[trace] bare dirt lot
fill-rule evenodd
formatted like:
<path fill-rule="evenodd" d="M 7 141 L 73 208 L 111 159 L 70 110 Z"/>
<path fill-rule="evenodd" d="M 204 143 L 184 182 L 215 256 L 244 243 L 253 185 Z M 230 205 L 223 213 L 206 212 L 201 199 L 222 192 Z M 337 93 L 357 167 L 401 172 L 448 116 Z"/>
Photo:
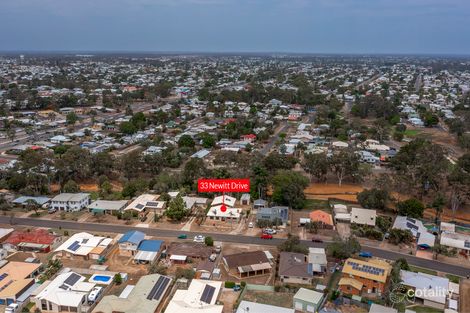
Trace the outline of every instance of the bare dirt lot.
<path fill-rule="evenodd" d="M 468 296 L 470 293 L 470 280 L 468 279 L 462 279 L 460 282 L 460 293 L 459 291 L 460 297 L 460 312 L 470 312 L 470 297 Z"/>
<path fill-rule="evenodd" d="M 247 290 L 244 295 L 243 300 L 259 303 L 271 305 L 288 308 L 292 308 L 293 298 L 294 294 L 290 293 L 286 293 L 278 292 L 275 293 L 270 291 L 261 291 Z"/>
<path fill-rule="evenodd" d="M 314 183 L 307 187 L 304 191 L 307 199 L 314 199 L 327 200 L 330 198 L 334 198 L 343 200 L 357 202 L 357 194 L 365 188 L 359 185 L 354 185 L 344 184 L 340 186 L 337 184 L 326 184 Z"/>
<path fill-rule="evenodd" d="M 223 302 L 224 306 L 223 311 L 225 313 L 231 313 L 233 312 L 233 308 L 240 294 L 240 292 L 233 291 L 233 289 L 229 289 L 223 288 L 222 291 L 220 298 L 220 301 Z"/>

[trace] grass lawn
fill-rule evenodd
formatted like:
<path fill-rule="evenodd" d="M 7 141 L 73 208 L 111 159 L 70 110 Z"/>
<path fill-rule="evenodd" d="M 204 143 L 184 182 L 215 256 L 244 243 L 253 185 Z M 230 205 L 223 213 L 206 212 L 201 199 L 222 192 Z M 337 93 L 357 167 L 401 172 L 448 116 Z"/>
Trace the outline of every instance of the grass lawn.
<path fill-rule="evenodd" d="M 407 137 L 414 137 L 421 133 L 423 131 L 419 130 L 413 130 L 409 129 L 404 132 L 404 135 Z"/>
<path fill-rule="evenodd" d="M 460 281 L 460 276 L 455 275 L 451 274 L 446 274 L 446 276 L 451 282 L 455 283 L 459 283 Z"/>
<path fill-rule="evenodd" d="M 409 307 L 407 308 L 414 311 L 417 313 L 443 313 L 444 311 L 442 310 L 430 307 L 422 306 L 412 306 L 414 307 Z"/>
<path fill-rule="evenodd" d="M 317 210 L 322 210 L 326 212 L 331 213 L 331 209 L 327 200 L 309 199 L 308 198 L 305 202 L 304 210 L 310 211 Z"/>
<path fill-rule="evenodd" d="M 437 272 L 429 269 L 418 267 L 410 265 L 410 271 L 415 272 L 419 272 L 432 275 L 436 275 L 437 277 Z"/>

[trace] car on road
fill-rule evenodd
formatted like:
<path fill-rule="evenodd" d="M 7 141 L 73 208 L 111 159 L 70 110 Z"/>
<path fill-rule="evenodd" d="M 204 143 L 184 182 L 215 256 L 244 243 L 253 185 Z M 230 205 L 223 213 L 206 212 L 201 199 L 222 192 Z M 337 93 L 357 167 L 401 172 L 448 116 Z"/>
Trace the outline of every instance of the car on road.
<path fill-rule="evenodd" d="M 205 237 L 201 235 L 196 235 L 194 238 L 193 242 L 194 240 L 194 242 L 203 243 L 205 242 Z"/>
<path fill-rule="evenodd" d="M 181 239 L 187 239 L 187 235 L 185 234 L 181 234 L 176 238 Z"/>
<path fill-rule="evenodd" d="M 359 254 L 360 257 L 368 258 L 372 258 L 372 253 L 363 251 L 362 250 Z"/>
<path fill-rule="evenodd" d="M 270 234 L 262 234 L 261 237 L 261 239 L 273 239 L 273 236 Z"/>
<path fill-rule="evenodd" d="M 263 230 L 263 233 L 273 235 L 277 233 L 276 230 L 269 228 L 267 228 Z"/>
<path fill-rule="evenodd" d="M 318 238 L 313 237 L 312 240 L 312 242 L 319 243 L 323 243 L 323 240 Z"/>

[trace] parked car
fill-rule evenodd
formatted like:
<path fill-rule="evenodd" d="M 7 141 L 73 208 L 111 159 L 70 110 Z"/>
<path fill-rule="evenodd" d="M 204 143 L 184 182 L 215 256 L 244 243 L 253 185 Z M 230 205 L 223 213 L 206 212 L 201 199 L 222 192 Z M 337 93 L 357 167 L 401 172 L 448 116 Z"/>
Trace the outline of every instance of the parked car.
<path fill-rule="evenodd" d="M 263 233 L 272 235 L 276 234 L 276 230 L 269 228 L 267 228 L 263 230 Z"/>
<path fill-rule="evenodd" d="M 19 305 L 16 303 L 12 303 L 8 305 L 5 309 L 5 313 L 16 313 L 18 311 Z"/>
<path fill-rule="evenodd" d="M 241 290 L 241 286 L 239 285 L 235 285 L 233 288 L 234 291 L 240 291 Z"/>
<path fill-rule="evenodd" d="M 220 245 L 216 245 L 215 250 L 215 251 L 217 254 L 221 252 L 221 248 L 222 249 Z"/>
<path fill-rule="evenodd" d="M 217 258 L 217 254 L 214 253 L 209 256 L 209 260 L 212 262 L 216 262 L 215 261 Z"/>
<path fill-rule="evenodd" d="M 201 235 L 196 235 L 194 238 L 193 242 L 194 240 L 194 242 L 203 243 L 205 242 L 205 237 Z"/>
<path fill-rule="evenodd" d="M 262 234 L 261 237 L 261 239 L 273 239 L 273 236 L 270 234 Z"/>
<path fill-rule="evenodd" d="M 254 227 L 254 223 L 253 222 L 249 222 L 248 224 L 248 228 L 253 228 Z"/>
<path fill-rule="evenodd" d="M 359 254 L 360 257 L 368 258 L 372 258 L 372 253 L 368 252 L 361 251 Z"/>
<path fill-rule="evenodd" d="M 103 287 L 94 287 L 88 296 L 88 302 L 93 303 L 99 298 L 103 290 Z"/>
<path fill-rule="evenodd" d="M 48 211 L 49 214 L 52 214 L 58 211 L 57 210 L 56 208 L 49 208 Z"/>
<path fill-rule="evenodd" d="M 312 240 L 312 242 L 319 243 L 323 243 L 323 240 L 318 238 L 313 237 Z"/>
<path fill-rule="evenodd" d="M 185 234 L 181 234 L 176 238 L 181 239 L 187 239 L 187 235 Z"/>

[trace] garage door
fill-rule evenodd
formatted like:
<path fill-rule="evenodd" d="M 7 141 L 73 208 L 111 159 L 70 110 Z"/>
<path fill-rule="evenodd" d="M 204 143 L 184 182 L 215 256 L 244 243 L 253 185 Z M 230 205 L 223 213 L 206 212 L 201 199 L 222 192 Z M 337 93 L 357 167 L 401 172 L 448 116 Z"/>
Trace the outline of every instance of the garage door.
<path fill-rule="evenodd" d="M 295 309 L 298 310 L 303 310 L 303 306 L 302 303 L 298 302 L 295 302 Z"/>
<path fill-rule="evenodd" d="M 315 312 L 315 310 L 314 306 L 310 305 L 307 305 L 307 312 Z"/>

